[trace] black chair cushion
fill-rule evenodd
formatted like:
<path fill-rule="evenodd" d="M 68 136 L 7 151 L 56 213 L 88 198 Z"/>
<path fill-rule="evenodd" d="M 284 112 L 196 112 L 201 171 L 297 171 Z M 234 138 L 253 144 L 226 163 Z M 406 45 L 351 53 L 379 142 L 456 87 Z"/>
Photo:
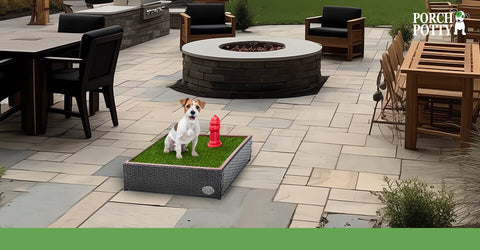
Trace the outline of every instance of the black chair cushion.
<path fill-rule="evenodd" d="M 225 9 L 224 4 L 187 4 L 186 8 L 185 13 L 191 17 L 191 25 L 200 25 L 221 24 L 225 24 Z"/>
<path fill-rule="evenodd" d="M 19 81 L 14 79 L 14 74 L 15 76 L 14 69 L 15 71 L 12 61 L 4 60 L 0 59 L 0 62 L 4 62 L 0 65 L 0 101 L 8 97 L 21 90 L 21 85 Z"/>
<path fill-rule="evenodd" d="M 347 21 L 352 19 L 361 18 L 361 9 L 357 8 L 350 7 L 332 6 L 323 6 L 322 22 L 322 26 L 325 27 L 343 28 L 347 28 Z"/>
<path fill-rule="evenodd" d="M 49 91 L 52 91 L 58 93 L 67 93 L 74 90 L 77 91 L 81 89 L 81 83 L 79 73 L 79 68 L 74 69 L 70 68 L 71 69 L 61 69 L 50 72 L 48 79 L 48 87 Z"/>
<path fill-rule="evenodd" d="M 72 82 L 76 82 L 80 81 L 78 68 L 71 68 L 69 69 L 61 69 L 52 71 L 50 75 L 50 79 L 56 81 L 64 81 L 69 82 L 70 85 Z"/>
<path fill-rule="evenodd" d="M 105 20 L 104 16 L 95 15 L 77 14 L 60 14 L 58 28 L 58 32 L 71 33 L 84 33 L 93 30 L 99 29 L 105 27 Z"/>
<path fill-rule="evenodd" d="M 346 28 L 340 28 L 322 27 L 318 27 L 316 28 L 310 28 L 309 31 L 309 35 L 320 36 L 328 37 L 332 37 L 347 38 L 348 36 L 348 29 Z"/>
<path fill-rule="evenodd" d="M 191 34 L 225 34 L 232 33 L 232 26 L 224 24 L 213 24 L 209 25 L 192 25 L 191 28 Z"/>

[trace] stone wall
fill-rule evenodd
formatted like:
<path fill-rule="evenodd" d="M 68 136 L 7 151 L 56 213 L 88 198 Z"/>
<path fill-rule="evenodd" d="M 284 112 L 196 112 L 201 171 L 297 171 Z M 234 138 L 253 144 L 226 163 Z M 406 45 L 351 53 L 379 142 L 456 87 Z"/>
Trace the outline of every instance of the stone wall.
<path fill-rule="evenodd" d="M 153 39 L 162 36 L 169 34 L 170 24 L 170 17 L 168 7 L 166 7 L 160 16 L 151 19 L 143 20 L 143 9 L 141 8 L 116 14 L 109 15 L 105 15 L 105 22 L 106 26 L 119 25 L 124 28 L 124 32 L 121 49 L 133 46 Z"/>
<path fill-rule="evenodd" d="M 209 94 L 221 98 L 270 97 L 293 96 L 308 92 L 317 87 L 321 77 L 320 68 L 321 55 L 314 55 L 303 58 L 280 61 L 254 62 L 243 62 L 217 61 L 201 59 L 185 55 L 183 57 L 183 81 L 191 90 Z"/>

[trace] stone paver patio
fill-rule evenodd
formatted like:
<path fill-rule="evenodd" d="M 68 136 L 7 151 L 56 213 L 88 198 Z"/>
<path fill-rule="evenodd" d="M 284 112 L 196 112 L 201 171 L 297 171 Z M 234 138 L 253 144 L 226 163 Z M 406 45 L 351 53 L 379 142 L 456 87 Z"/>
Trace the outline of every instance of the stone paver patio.
<path fill-rule="evenodd" d="M 191 96 L 167 88 L 181 78 L 182 58 L 179 48 L 179 30 L 171 30 L 169 35 L 121 51 L 115 79 L 115 89 L 119 126 L 112 128 L 110 116 L 102 102 L 100 112 L 91 117 L 92 138 L 85 141 L 80 118 L 66 120 L 59 114 L 49 114 L 47 134 L 39 136 L 26 136 L 21 130 L 19 114 L 0 124 L 0 164 L 8 168 L 0 183 L 0 190 L 4 197 L 0 204 L 0 227 L 279 227 L 318 227 L 322 217 L 334 218 L 336 214 L 354 215 L 366 219 L 371 218 L 382 205 L 369 191 L 380 190 L 385 185 L 382 177 L 403 178 L 418 177 L 435 184 L 449 175 L 448 167 L 453 164 L 440 160 L 453 148 L 459 147 L 457 142 L 442 138 L 422 137 L 418 140 L 418 152 L 403 149 L 403 140 L 386 125 L 374 125 L 372 135 L 368 135 L 373 106 L 372 96 L 380 66 L 379 59 L 391 39 L 386 28 L 366 28 L 365 57 L 348 62 L 336 57 L 323 57 L 321 72 L 329 78 L 318 94 L 304 97 L 254 100 L 199 98 L 208 103 L 200 118 L 203 132 L 207 132 L 209 119 L 215 114 L 222 119 L 222 134 L 253 135 L 252 161 L 240 174 L 222 200 L 175 195 L 122 191 L 122 163 L 148 147 L 168 132 L 170 127 L 182 117 L 179 99 Z M 304 39 L 304 25 L 253 26 L 248 33 L 238 33 L 238 36 L 266 36 Z M 27 19 L 21 18 L 0 22 L 0 35 L 22 29 L 38 29 L 44 27 L 24 25 Z M 52 15 L 52 23 L 56 21 L 58 15 Z M 57 28 L 55 23 L 47 28 Z"/>

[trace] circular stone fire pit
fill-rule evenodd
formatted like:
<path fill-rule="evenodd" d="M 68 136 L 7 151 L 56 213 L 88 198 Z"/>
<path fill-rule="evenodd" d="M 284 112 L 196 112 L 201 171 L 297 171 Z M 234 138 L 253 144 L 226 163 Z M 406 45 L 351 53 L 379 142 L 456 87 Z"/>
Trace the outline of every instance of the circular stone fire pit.
<path fill-rule="evenodd" d="M 231 38 L 209 39 L 192 42 L 182 46 L 183 58 L 183 77 L 182 86 L 198 96 L 225 98 L 257 98 L 297 96 L 317 93 L 322 85 L 320 69 L 322 46 L 316 43 L 304 40 L 284 38 L 252 37 L 245 38 Z M 253 52 L 251 48 L 241 49 L 243 44 L 260 44 L 266 46 Z M 227 50 L 223 48 L 231 49 L 237 47 L 240 51 Z M 271 51 L 272 46 L 276 49 Z"/>

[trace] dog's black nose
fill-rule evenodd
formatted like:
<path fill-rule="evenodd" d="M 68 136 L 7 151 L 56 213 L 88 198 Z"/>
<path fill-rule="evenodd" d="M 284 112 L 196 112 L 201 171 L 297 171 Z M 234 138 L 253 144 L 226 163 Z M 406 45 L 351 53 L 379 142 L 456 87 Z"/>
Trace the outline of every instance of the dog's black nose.
<path fill-rule="evenodd" d="M 192 116 L 195 115 L 195 111 L 192 110 L 190 113 Z"/>

